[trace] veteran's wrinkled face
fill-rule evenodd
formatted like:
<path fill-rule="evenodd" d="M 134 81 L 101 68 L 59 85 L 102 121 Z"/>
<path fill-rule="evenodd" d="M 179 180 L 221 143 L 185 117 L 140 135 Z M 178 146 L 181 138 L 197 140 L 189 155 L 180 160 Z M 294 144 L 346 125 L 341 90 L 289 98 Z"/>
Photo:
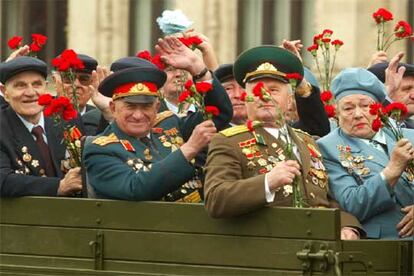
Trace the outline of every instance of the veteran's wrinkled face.
<path fill-rule="evenodd" d="M 178 98 L 181 93 L 184 89 L 184 85 L 189 78 L 190 80 L 190 75 L 187 71 L 179 69 L 169 66 L 164 71 L 167 75 L 167 79 L 163 87 L 162 88 L 162 93 L 165 98 L 170 102 L 175 104 L 177 103 L 178 105 Z"/>
<path fill-rule="evenodd" d="M 376 134 L 372 129 L 372 123 L 376 117 L 375 115 L 371 115 L 369 111 L 370 109 L 370 105 L 375 102 L 372 98 L 366 95 L 358 94 L 353 95 L 349 95 L 342 98 L 337 102 L 337 111 L 338 121 L 339 125 L 344 132 L 350 136 L 360 138 L 370 139 Z"/>
<path fill-rule="evenodd" d="M 245 92 L 243 88 L 239 85 L 235 79 L 231 79 L 222 83 L 222 85 L 227 93 L 229 97 L 232 104 L 233 110 L 233 117 L 231 122 L 234 124 L 239 125 L 244 124 L 247 118 L 247 110 L 244 102 L 240 100 L 240 97 L 243 92 Z"/>
<path fill-rule="evenodd" d="M 28 121 L 35 124 L 38 123 L 43 107 L 37 104 L 39 96 L 46 92 L 46 79 L 40 74 L 33 71 L 27 71 L 15 75 L 6 82 L 2 89 L 3 94 L 5 99 L 16 113 L 20 115 Z"/>
<path fill-rule="evenodd" d="M 110 102 L 110 108 L 113 114 L 114 119 L 120 129 L 126 134 L 133 137 L 141 138 L 147 135 L 153 126 L 155 121 L 158 110 L 160 105 L 158 100 L 152 103 L 130 103 L 125 101 L 121 98 L 114 101 Z"/>
<path fill-rule="evenodd" d="M 400 87 L 396 93 L 392 96 L 392 100 L 396 102 L 400 102 L 405 104 L 407 106 L 408 112 L 408 116 L 410 116 L 414 115 L 414 76 L 405 76 L 407 77 L 403 77 L 401 83 Z"/>
<path fill-rule="evenodd" d="M 263 78 L 246 84 L 246 89 L 250 94 L 255 86 L 259 82 L 263 82 L 265 86 L 270 93 L 278 108 L 282 114 L 285 114 L 289 105 L 291 101 L 291 97 L 289 94 L 289 84 L 270 78 Z M 277 124 L 278 116 L 276 109 L 272 101 L 267 102 L 261 101 L 258 97 L 254 97 L 254 103 L 246 103 L 248 119 L 253 120 L 261 121 L 266 125 L 270 127 L 278 127 L 281 126 Z"/>
<path fill-rule="evenodd" d="M 78 104 L 81 110 L 86 106 L 92 95 L 89 87 L 92 83 L 92 74 L 88 73 L 80 72 L 75 73 L 76 78 L 74 84 L 76 89 L 76 93 Z M 56 83 L 56 90 L 58 95 L 67 97 L 74 103 L 73 99 L 73 95 L 71 81 L 65 74 L 61 75 L 58 73 L 54 73 L 53 77 Z"/>

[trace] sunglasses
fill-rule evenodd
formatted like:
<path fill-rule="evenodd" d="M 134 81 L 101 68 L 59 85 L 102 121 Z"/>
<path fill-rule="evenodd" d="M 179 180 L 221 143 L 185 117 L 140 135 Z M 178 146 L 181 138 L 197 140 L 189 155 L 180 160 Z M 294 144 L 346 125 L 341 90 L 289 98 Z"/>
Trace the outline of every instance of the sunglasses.
<path fill-rule="evenodd" d="M 76 78 L 77 78 L 81 85 L 85 85 L 86 86 L 91 84 L 92 82 L 92 75 L 90 74 L 79 73 L 75 73 Z M 70 84 L 71 82 L 71 80 L 68 75 L 64 74 L 62 74 L 62 79 L 63 83 Z"/>

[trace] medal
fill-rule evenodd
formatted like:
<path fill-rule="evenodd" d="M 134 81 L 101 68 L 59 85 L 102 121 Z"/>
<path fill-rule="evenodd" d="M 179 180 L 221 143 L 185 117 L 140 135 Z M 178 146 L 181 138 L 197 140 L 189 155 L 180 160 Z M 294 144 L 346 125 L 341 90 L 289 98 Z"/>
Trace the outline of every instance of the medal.
<path fill-rule="evenodd" d="M 266 166 L 267 165 L 267 161 L 265 159 L 261 158 L 257 161 L 260 166 Z"/>
<path fill-rule="evenodd" d="M 35 168 L 37 168 L 39 165 L 39 161 L 37 160 L 32 160 L 32 161 L 31 165 Z"/>
<path fill-rule="evenodd" d="M 32 156 L 30 154 L 26 153 L 23 155 L 23 161 L 26 162 L 30 162 L 32 160 Z"/>
<path fill-rule="evenodd" d="M 150 151 L 147 147 L 147 149 L 145 149 L 143 153 L 144 153 L 145 157 L 147 160 L 151 160 L 152 158 L 151 153 L 150 155 Z"/>
<path fill-rule="evenodd" d="M 172 144 L 170 142 L 166 141 L 167 142 L 163 142 L 163 146 L 168 148 L 172 146 Z"/>

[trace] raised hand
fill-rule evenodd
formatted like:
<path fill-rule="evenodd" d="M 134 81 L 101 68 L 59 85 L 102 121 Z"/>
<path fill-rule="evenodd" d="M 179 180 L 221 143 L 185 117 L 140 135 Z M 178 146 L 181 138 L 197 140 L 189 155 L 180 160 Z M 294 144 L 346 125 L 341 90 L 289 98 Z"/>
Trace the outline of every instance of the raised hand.
<path fill-rule="evenodd" d="M 24 45 L 24 46 L 12 52 L 9 56 L 5 61 L 6 62 L 7 62 L 20 56 L 24 56 L 28 55 L 30 51 L 30 47 L 28 45 Z"/>
<path fill-rule="evenodd" d="M 113 118 L 109 109 L 109 103 L 112 99 L 101 94 L 98 90 L 99 84 L 108 76 L 113 73 L 107 68 L 99 66 L 98 67 L 97 65 L 97 69 L 92 72 L 92 83 L 89 87 L 89 91 L 91 94 L 91 99 L 94 104 L 101 110 L 106 120 L 110 121 Z"/>
<path fill-rule="evenodd" d="M 383 63 L 387 62 L 388 57 L 386 52 L 384 51 L 378 51 L 373 54 L 369 63 L 367 67 L 369 68 L 370 67 L 374 65 L 379 63 Z"/>
<path fill-rule="evenodd" d="M 403 66 L 402 65 L 399 69 L 398 67 L 399 63 L 404 55 L 404 52 L 400 52 L 392 58 L 389 64 L 389 65 L 385 71 L 385 85 L 387 89 L 389 98 L 393 98 L 393 97 L 400 87 L 403 76 L 406 70 L 407 69 Z"/>
<path fill-rule="evenodd" d="M 187 71 L 194 76 L 200 74 L 206 66 L 201 58 L 197 56 L 197 54 L 183 44 L 177 37 L 172 36 L 168 36 L 158 40 L 158 44 L 154 47 L 160 55 L 163 62 L 177 69 L 182 69 Z"/>

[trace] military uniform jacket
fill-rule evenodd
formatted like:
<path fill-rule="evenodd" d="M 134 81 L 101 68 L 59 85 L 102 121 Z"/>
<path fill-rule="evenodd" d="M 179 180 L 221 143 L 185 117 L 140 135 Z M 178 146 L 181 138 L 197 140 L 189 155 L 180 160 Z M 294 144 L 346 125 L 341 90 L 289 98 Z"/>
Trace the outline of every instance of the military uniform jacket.
<path fill-rule="evenodd" d="M 375 148 L 368 145 L 359 139 L 348 136 L 339 128 L 336 128 L 333 132 L 319 140 L 318 144 L 324 157 L 324 163 L 327 169 L 329 176 L 329 184 L 332 191 L 333 195 L 343 208 L 357 217 L 363 225 L 368 237 L 373 238 L 398 238 L 398 232 L 396 226 L 406 213 L 401 213 L 401 208 L 413 204 L 414 192 L 414 185 L 408 178 L 405 172 L 392 190 L 383 178 L 381 178 L 380 173 L 386 166 L 389 161 L 389 157 L 384 153 Z M 391 153 L 396 143 L 392 135 L 387 129 L 383 129 L 387 143 L 387 152 Z M 404 136 L 414 144 L 414 130 L 404 129 Z"/>
<path fill-rule="evenodd" d="M 106 130 L 91 143 L 85 145 L 84 157 L 88 178 L 98 197 L 123 199 L 140 201 L 145 200 L 158 200 L 177 189 L 195 175 L 194 167 L 184 157 L 179 147 L 184 142 L 180 130 L 177 126 L 180 120 L 169 111 L 166 113 L 158 114 L 157 120 L 164 121 L 162 128 L 158 121 L 150 134 L 150 143 L 146 144 L 139 139 L 127 135 L 120 130 L 115 122 L 111 123 Z M 185 124 L 183 126 L 192 127 Z"/>
<path fill-rule="evenodd" d="M 8 197 L 34 195 L 52 196 L 56 196 L 59 183 L 62 172 L 60 171 L 61 165 L 61 161 L 64 160 L 66 148 L 62 143 L 62 134 L 56 130 L 51 119 L 45 117 L 45 130 L 47 138 L 47 142 L 50 149 L 57 177 L 45 177 L 45 164 L 42 156 L 34 139 L 22 122 L 10 106 L 2 111 L 0 116 L 1 120 L 0 151 L 0 191 L 2 197 Z"/>
<path fill-rule="evenodd" d="M 284 146 L 279 141 L 261 127 L 255 129 L 256 134 L 260 139 L 255 139 L 254 134 L 243 125 L 230 128 L 215 136 L 209 147 L 209 154 L 206 165 L 206 180 L 204 185 L 205 199 L 205 206 L 209 214 L 214 217 L 230 217 L 240 215 L 260 208 L 266 205 L 281 206 L 293 206 L 292 193 L 288 186 L 284 186 L 277 191 L 273 202 L 268 204 L 265 197 L 265 174 L 273 168 L 278 159 L 285 159 L 281 155 Z M 302 176 L 300 186 L 306 205 L 312 207 L 338 207 L 337 203 L 330 199 L 328 192 L 326 172 L 321 164 L 322 160 L 314 141 L 307 133 L 287 127 L 293 142 L 297 145 L 301 160 Z M 352 216 L 342 211 L 342 226 L 350 226 L 359 227 L 358 221 Z"/>

